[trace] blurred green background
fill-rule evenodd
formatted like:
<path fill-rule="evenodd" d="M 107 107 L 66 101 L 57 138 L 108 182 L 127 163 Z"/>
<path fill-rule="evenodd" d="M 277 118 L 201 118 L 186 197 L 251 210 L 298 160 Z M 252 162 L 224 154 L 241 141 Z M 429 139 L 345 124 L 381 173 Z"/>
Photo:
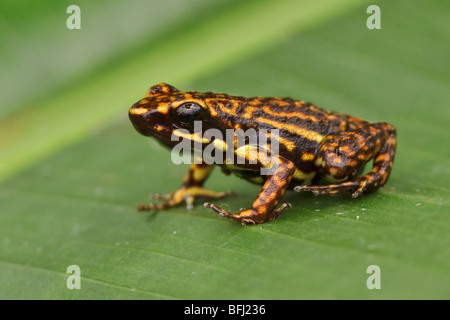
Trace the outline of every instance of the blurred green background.
<path fill-rule="evenodd" d="M 1 1 L 0 10 L 0 299 L 450 299 L 450 233 L 449 196 L 450 160 L 448 123 L 450 118 L 450 3 L 444 0 L 344 1 L 193 0 L 147 1 Z M 283 200 L 294 205 L 274 222 L 247 228 L 219 217 L 199 203 L 191 213 L 183 207 L 148 215 L 136 212 L 136 204 L 147 201 L 149 192 L 170 193 L 180 185 L 187 166 L 175 166 L 169 161 L 170 153 L 134 131 L 127 117 L 128 108 L 143 96 L 151 85 L 166 81 L 181 90 L 211 91 L 248 96 L 285 96 L 310 101 L 321 107 L 350 114 L 371 121 L 388 121 L 398 128 L 398 148 L 393 172 L 387 185 L 375 193 L 356 200 L 349 197 L 314 197 L 309 194 L 288 193 Z M 205 186 L 217 191 L 234 189 L 240 197 L 223 200 L 233 211 L 251 204 L 260 189 L 235 177 L 226 177 L 216 170 Z M 81 30 L 68 30 L 66 8 L 73 3 L 81 8 Z M 368 30 L 366 8 L 373 3 L 381 8 L 381 30 Z M 69 290 L 66 285 L 69 265 L 81 267 L 81 290 Z M 366 269 L 377 264 L 381 271 L 381 289 L 368 290 Z"/>

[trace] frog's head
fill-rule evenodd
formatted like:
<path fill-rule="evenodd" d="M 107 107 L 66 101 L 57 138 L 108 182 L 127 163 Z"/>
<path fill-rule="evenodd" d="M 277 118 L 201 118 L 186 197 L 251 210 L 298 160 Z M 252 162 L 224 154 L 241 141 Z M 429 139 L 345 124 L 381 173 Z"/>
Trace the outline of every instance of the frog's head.
<path fill-rule="evenodd" d="M 133 125 L 138 132 L 146 136 L 153 136 L 165 144 L 174 145 L 178 142 L 171 142 L 171 135 L 178 129 L 185 129 L 192 133 L 194 132 L 194 121 L 202 121 L 205 117 L 208 111 L 205 102 L 201 98 L 189 93 L 181 92 L 172 86 L 164 83 L 159 84 L 151 87 L 147 92 L 145 97 L 133 105 L 129 110 L 129 117 Z"/>

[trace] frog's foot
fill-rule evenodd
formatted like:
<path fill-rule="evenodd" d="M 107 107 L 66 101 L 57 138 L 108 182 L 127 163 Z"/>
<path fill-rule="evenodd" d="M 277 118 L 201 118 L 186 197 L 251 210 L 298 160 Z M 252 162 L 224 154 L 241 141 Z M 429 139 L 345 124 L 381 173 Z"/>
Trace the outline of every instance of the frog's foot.
<path fill-rule="evenodd" d="M 258 224 L 264 223 L 275 219 L 280 216 L 283 211 L 292 207 L 292 205 L 288 203 L 283 204 L 277 209 L 270 212 L 265 211 L 259 212 L 253 208 L 249 209 L 241 209 L 238 213 L 234 214 L 214 204 L 210 203 L 205 203 L 204 206 L 213 210 L 221 216 L 226 218 L 232 220 L 239 222 L 243 225 Z"/>
<path fill-rule="evenodd" d="M 306 185 L 300 185 L 295 187 L 293 191 L 300 192 L 305 191 L 309 191 L 316 195 L 333 195 L 340 194 L 351 193 L 352 198 L 356 198 L 362 195 L 362 194 L 371 192 L 379 187 L 383 178 L 378 172 L 372 172 L 364 176 L 355 180 L 349 181 L 344 182 L 339 184 L 321 185 L 310 186 Z"/>
<path fill-rule="evenodd" d="M 147 205 L 138 205 L 138 211 L 153 211 L 164 210 L 176 206 L 180 204 L 184 201 L 188 210 L 194 209 L 194 203 L 195 199 L 199 197 L 213 199 L 217 199 L 222 198 L 229 195 L 235 195 L 235 193 L 231 191 L 217 192 L 199 187 L 182 187 L 173 193 L 165 195 L 157 194 L 152 194 L 151 198 L 162 201 L 159 203 L 151 203 Z"/>
<path fill-rule="evenodd" d="M 316 185 L 312 186 L 304 185 L 295 186 L 294 191 L 299 192 L 307 191 L 305 192 L 311 192 L 315 195 L 328 195 L 348 193 L 348 192 L 352 193 L 352 197 L 355 198 L 359 196 L 364 191 L 363 187 L 360 188 L 358 181 L 349 181 L 338 184 L 324 185 Z"/>

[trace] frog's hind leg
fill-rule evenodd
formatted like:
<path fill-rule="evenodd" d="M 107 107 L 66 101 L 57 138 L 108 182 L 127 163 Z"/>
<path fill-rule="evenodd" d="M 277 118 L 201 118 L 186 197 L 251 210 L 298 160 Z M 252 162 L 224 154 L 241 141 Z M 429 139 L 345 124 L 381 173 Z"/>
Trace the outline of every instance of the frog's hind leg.
<path fill-rule="evenodd" d="M 394 159 L 396 144 L 396 132 L 394 127 L 387 123 L 375 123 L 373 124 L 366 124 L 354 130 L 337 133 L 329 135 L 322 140 L 315 158 L 315 165 L 321 177 L 336 183 L 328 185 L 298 186 L 293 189 L 296 191 L 310 191 L 316 194 L 331 194 L 352 193 L 353 199 L 364 193 L 370 192 L 384 185 L 387 181 L 389 177 Z M 373 158 L 373 169 L 364 176 L 357 178 L 355 176 L 359 168 L 363 166 Z"/>

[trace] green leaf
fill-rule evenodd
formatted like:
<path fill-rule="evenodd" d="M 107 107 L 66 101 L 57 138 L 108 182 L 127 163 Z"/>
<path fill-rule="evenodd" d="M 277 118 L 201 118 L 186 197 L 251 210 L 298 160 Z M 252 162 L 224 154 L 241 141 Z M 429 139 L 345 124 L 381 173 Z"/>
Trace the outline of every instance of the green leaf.
<path fill-rule="evenodd" d="M 335 2 L 279 1 L 224 2 L 204 8 L 205 16 L 192 11 L 182 13 L 164 30 L 162 12 L 152 36 L 137 27 L 134 49 L 124 54 L 120 47 L 109 56 L 108 68 L 86 67 L 83 81 L 66 69 L 71 79 L 64 85 L 58 80 L 41 83 L 49 93 L 36 101 L 26 96 L 17 105 L 10 104 L 0 119 L 0 242 L 0 298 L 79 299 L 448 299 L 450 295 L 450 238 L 449 195 L 450 161 L 448 121 L 449 79 L 446 63 L 450 54 L 448 4 L 442 1 L 380 1 L 382 30 L 367 30 L 366 25 L 368 2 L 350 1 Z M 170 193 L 178 187 L 187 168 L 170 163 L 170 154 L 153 140 L 137 135 L 126 117 L 127 108 L 142 97 L 148 86 L 165 80 L 181 90 L 213 91 L 250 96 L 288 96 L 313 102 L 324 108 L 354 115 L 370 121 L 388 121 L 398 129 L 398 147 L 393 171 L 387 186 L 358 200 L 347 197 L 315 197 L 310 194 L 287 193 L 283 201 L 294 206 L 275 221 L 261 225 L 245 227 L 220 217 L 198 203 L 192 212 L 182 207 L 151 214 L 137 212 L 136 205 L 145 202 L 149 193 Z M 233 210 L 250 206 L 260 188 L 235 177 L 226 177 L 217 169 L 205 186 L 217 191 L 234 189 L 240 196 L 217 201 Z M 81 290 L 69 290 L 66 285 L 69 265 L 79 265 L 81 272 Z M 369 265 L 380 266 L 381 289 L 367 289 Z M 92 10 L 82 4 L 83 24 L 89 25 L 88 15 L 101 15 L 102 6 Z M 116 10 L 107 9 L 114 16 L 127 15 L 127 5 L 116 1 Z M 61 18 L 56 12 L 49 25 L 59 18 L 64 27 L 66 16 L 64 4 Z M 77 40 L 86 45 L 91 36 L 87 32 Z M 102 44 L 97 49 L 102 53 L 112 45 Z M 33 24 L 40 17 L 27 11 Z M 26 37 L 32 37 L 34 28 L 30 23 Z M 10 8 L 10 20 L 17 23 L 14 11 Z M 120 26 L 126 22 L 114 20 Z"/>

